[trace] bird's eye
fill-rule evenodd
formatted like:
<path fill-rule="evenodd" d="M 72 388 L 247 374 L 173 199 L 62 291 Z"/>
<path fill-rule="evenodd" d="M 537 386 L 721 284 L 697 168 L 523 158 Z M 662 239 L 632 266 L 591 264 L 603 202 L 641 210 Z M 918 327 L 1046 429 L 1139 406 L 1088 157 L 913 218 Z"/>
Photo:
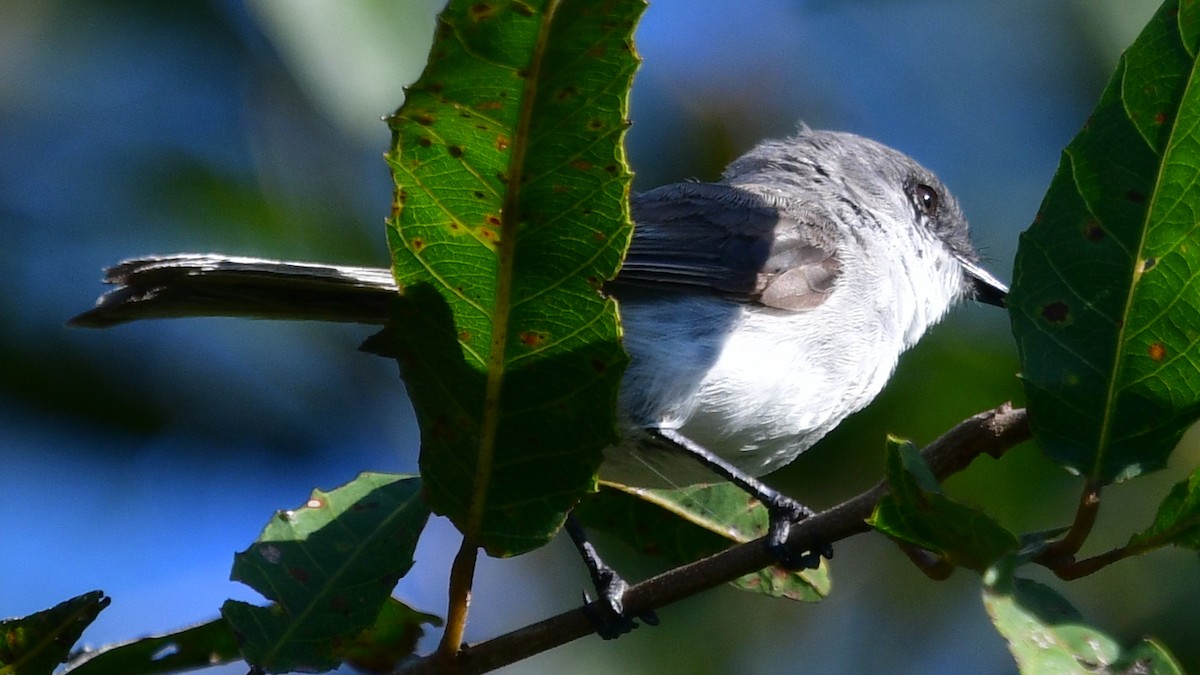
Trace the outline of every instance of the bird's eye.
<path fill-rule="evenodd" d="M 910 189 L 910 195 L 913 201 L 915 207 L 919 213 L 932 217 L 937 212 L 939 204 L 939 197 L 937 191 L 933 188 L 924 184 L 914 184 Z"/>

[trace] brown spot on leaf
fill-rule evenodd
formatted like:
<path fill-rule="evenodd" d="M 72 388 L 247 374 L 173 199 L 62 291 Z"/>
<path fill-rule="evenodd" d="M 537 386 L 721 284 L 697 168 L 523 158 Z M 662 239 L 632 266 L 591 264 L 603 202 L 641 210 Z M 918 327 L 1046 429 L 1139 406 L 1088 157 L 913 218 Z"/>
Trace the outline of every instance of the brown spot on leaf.
<path fill-rule="evenodd" d="M 594 58 L 601 58 L 605 56 L 606 50 L 603 44 L 597 44 L 586 51 L 587 56 Z"/>
<path fill-rule="evenodd" d="M 473 194 L 477 199 L 485 199 L 486 197 L 485 193 L 481 191 L 474 191 Z"/>
<path fill-rule="evenodd" d="M 605 171 L 611 174 L 616 174 L 618 170 L 617 165 L 613 164 L 605 166 Z"/>
<path fill-rule="evenodd" d="M 462 147 L 458 145 L 448 145 L 447 148 L 448 152 L 452 157 L 456 158 L 460 158 L 464 156 L 464 151 Z"/>
<path fill-rule="evenodd" d="M 576 159 L 570 162 L 571 167 L 581 171 L 587 171 L 592 168 L 592 164 L 586 160 L 580 159 Z"/>
<path fill-rule="evenodd" d="M 1085 236 L 1089 241 L 1098 242 L 1102 240 L 1106 237 L 1106 232 L 1097 221 L 1089 221 L 1085 226 Z"/>
<path fill-rule="evenodd" d="M 606 240 L 606 236 L 603 232 L 599 231 L 595 231 L 592 235 L 593 240 L 597 242 L 602 242 Z"/>
<path fill-rule="evenodd" d="M 485 20 L 490 18 L 494 15 L 495 8 L 488 3 L 484 2 L 474 4 L 470 9 L 471 18 L 477 21 Z"/>
<path fill-rule="evenodd" d="M 411 247 L 414 252 L 418 252 L 422 250 L 425 244 L 422 238 L 414 238 L 411 242 Z"/>
<path fill-rule="evenodd" d="M 573 85 L 569 85 L 556 92 L 555 96 L 556 100 L 565 100 L 573 97 L 578 93 L 578 89 Z"/>
<path fill-rule="evenodd" d="M 480 110 L 497 110 L 501 109 L 503 104 L 498 101 L 486 101 L 477 103 L 475 107 Z"/>
<path fill-rule="evenodd" d="M 597 131 L 605 128 L 605 124 L 602 119 L 594 118 L 588 122 L 588 128 L 593 131 Z"/>
<path fill-rule="evenodd" d="M 507 137 L 503 135 L 498 135 L 495 140 L 495 146 L 497 150 L 502 151 L 506 151 L 510 146 L 510 141 Z"/>
<path fill-rule="evenodd" d="M 1155 342 L 1150 345 L 1148 349 L 1148 354 L 1151 359 L 1157 362 L 1161 362 L 1166 356 L 1166 347 L 1160 342 Z"/>
<path fill-rule="evenodd" d="M 603 373 L 606 372 L 608 365 L 603 361 L 599 359 L 592 359 L 591 364 L 594 370 L 599 373 Z"/>
<path fill-rule="evenodd" d="M 1069 308 L 1067 304 L 1062 302 L 1054 302 L 1043 306 L 1041 313 L 1044 319 L 1052 323 L 1062 323 L 1066 321 L 1069 315 Z"/>
<path fill-rule="evenodd" d="M 441 442 L 447 443 L 451 443 L 457 438 L 452 425 L 448 419 L 444 415 L 440 415 L 434 419 L 430 432 L 431 437 Z"/>
<path fill-rule="evenodd" d="M 502 222 L 500 217 L 494 214 L 490 214 L 485 217 L 486 222 L 494 226 L 500 226 Z"/>
<path fill-rule="evenodd" d="M 529 348 L 535 348 L 539 346 L 544 342 L 546 338 L 545 334 L 535 331 L 524 331 L 519 334 L 520 341 Z"/>
<path fill-rule="evenodd" d="M 1126 192 L 1125 196 L 1128 200 L 1139 204 L 1144 203 L 1146 198 L 1144 194 L 1138 191 L 1134 190 L 1130 190 Z"/>
<path fill-rule="evenodd" d="M 294 567 L 288 569 L 288 573 L 292 578 L 301 583 L 305 583 L 309 578 L 309 572 L 303 568 Z"/>
<path fill-rule="evenodd" d="M 423 111 L 416 114 L 413 119 L 419 124 L 425 126 L 430 126 L 435 122 L 435 117 L 430 113 L 426 111 Z"/>
<path fill-rule="evenodd" d="M 481 236 L 485 239 L 489 241 L 497 241 L 498 237 L 495 231 L 486 227 L 484 227 L 479 230 Z"/>
<path fill-rule="evenodd" d="M 1152 257 L 1148 257 L 1143 261 L 1141 270 L 1143 273 L 1152 269 L 1157 263 L 1156 258 Z"/>
<path fill-rule="evenodd" d="M 1165 124 L 1167 119 L 1166 114 L 1162 112 L 1160 112 L 1155 115 L 1155 123 L 1160 126 Z"/>
<path fill-rule="evenodd" d="M 470 342 L 472 337 L 470 332 L 465 330 L 458 332 L 457 336 L 460 342 Z"/>
<path fill-rule="evenodd" d="M 424 148 L 432 147 L 432 140 L 427 137 L 422 136 L 418 138 L 418 145 Z"/>

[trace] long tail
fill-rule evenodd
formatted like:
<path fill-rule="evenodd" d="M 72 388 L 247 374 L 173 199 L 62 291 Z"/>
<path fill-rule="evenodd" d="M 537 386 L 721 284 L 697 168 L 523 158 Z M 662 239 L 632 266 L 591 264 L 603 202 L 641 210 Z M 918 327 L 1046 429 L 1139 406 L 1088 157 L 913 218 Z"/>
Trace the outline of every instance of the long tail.
<path fill-rule="evenodd" d="M 391 302 L 395 299 L 398 289 L 389 270 L 215 255 L 179 254 L 128 260 L 106 270 L 104 282 L 118 286 L 99 298 L 94 308 L 72 319 L 69 325 L 96 328 L 102 328 L 140 319 L 203 316 L 227 316 L 271 319 L 314 320 L 382 325 L 387 322 Z"/>

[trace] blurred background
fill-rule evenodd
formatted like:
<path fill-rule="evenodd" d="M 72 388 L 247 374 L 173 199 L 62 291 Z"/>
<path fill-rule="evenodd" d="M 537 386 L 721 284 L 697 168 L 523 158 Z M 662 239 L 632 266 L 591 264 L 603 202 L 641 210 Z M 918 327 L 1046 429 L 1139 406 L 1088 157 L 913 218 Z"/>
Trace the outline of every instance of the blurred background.
<path fill-rule="evenodd" d="M 207 251 L 382 266 L 387 263 L 383 221 L 392 198 L 383 122 L 423 67 L 439 0 L 292 1 L 10 0 L 0 5 L 0 300 L 0 429 L 6 508 L 0 531 L 0 616 L 25 615 L 94 588 L 115 598 L 84 639 L 97 646 L 212 619 L 226 597 L 260 600 L 251 590 L 226 580 L 233 553 L 248 547 L 275 509 L 299 506 L 313 487 L 332 489 L 363 471 L 416 471 L 417 431 L 393 363 L 355 351 L 367 328 L 209 319 L 134 324 L 102 332 L 66 329 L 64 321 L 94 303 L 102 267 L 138 254 Z M 1086 118 L 1123 50 L 1159 4 L 1151 0 L 967 2 L 959 0 L 661 0 L 650 6 L 636 36 L 644 62 L 634 85 L 628 143 L 638 189 L 687 178 L 714 179 L 726 162 L 761 138 L 790 134 L 798 121 L 865 134 L 915 156 L 954 189 L 994 272 L 1009 280 L 1018 234 L 1031 221 L 1063 148 Z M 961 570 L 945 583 L 930 582 L 881 536 L 861 536 L 838 545 L 832 597 L 820 605 L 797 605 L 721 588 L 660 611 L 664 625 L 609 643 L 587 638 L 510 668 L 508 672 L 739 672 L 1010 673 L 1016 668 L 979 602 L 979 578 Z M 925 443 L 963 417 L 1022 396 L 1007 318 L 993 307 L 959 309 L 906 358 L 884 397 L 771 480 L 815 508 L 832 505 L 878 480 L 887 431 Z M 1190 668 L 1200 667 L 1200 579 L 1193 554 L 1166 550 L 1059 588 L 1094 622 L 1129 644 L 1144 634 L 1158 635 Z M 482 562 L 467 639 L 483 639 L 575 606 L 587 579 L 569 544 L 561 541 L 524 557 Z M 1079 486 L 1027 444 L 998 462 L 985 458 L 949 483 L 952 494 L 995 510 L 1015 529 L 1053 528 L 1069 521 Z M 1092 553 L 1121 542 L 1152 518 L 1156 500 L 1197 458 L 1176 455 L 1171 469 L 1108 491 Z M 446 572 L 459 540 L 447 522 L 435 519 L 396 594 L 421 610 L 444 613 Z M 656 565 L 601 539 L 610 556 L 635 579 Z"/>

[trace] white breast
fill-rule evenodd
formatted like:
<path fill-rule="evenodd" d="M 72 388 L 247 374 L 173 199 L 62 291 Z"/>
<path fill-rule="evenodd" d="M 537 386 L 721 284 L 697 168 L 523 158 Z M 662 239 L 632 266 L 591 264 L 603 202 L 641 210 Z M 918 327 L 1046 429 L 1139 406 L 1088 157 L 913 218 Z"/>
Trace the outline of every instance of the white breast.
<path fill-rule="evenodd" d="M 675 487 L 716 480 L 713 474 L 694 459 L 649 445 L 642 430 L 648 427 L 674 428 L 752 475 L 763 475 L 792 461 L 850 415 L 865 407 L 882 391 L 899 358 L 953 304 L 963 280 L 957 267 L 923 265 L 918 271 L 882 265 L 871 275 L 846 278 L 825 303 L 810 311 L 788 312 L 708 297 L 678 295 L 621 304 L 625 346 L 633 358 L 622 385 L 619 405 L 625 441 L 608 451 L 601 478 L 646 487 Z M 878 275 L 888 275 L 887 284 L 896 290 L 889 303 L 864 300 L 881 294 L 864 291 L 884 283 Z"/>

